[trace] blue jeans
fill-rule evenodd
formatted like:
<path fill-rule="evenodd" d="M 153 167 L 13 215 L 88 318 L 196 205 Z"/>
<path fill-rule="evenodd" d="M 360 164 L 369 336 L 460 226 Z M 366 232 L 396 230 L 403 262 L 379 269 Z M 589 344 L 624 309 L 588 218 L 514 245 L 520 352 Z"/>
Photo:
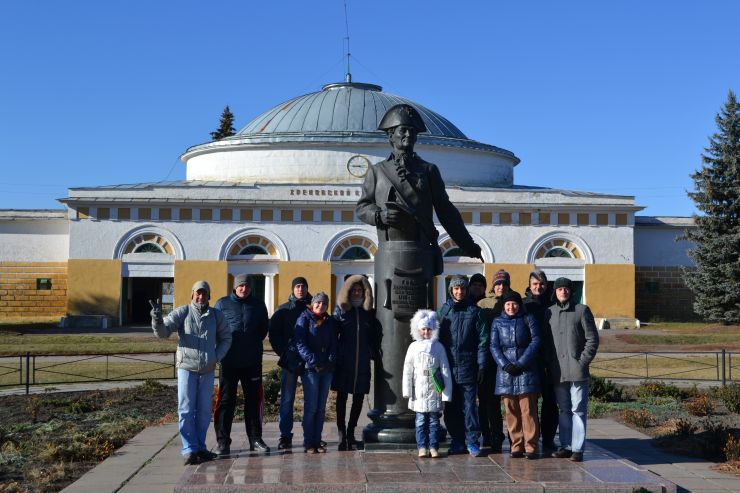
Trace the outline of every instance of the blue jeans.
<path fill-rule="evenodd" d="M 462 447 L 463 444 L 467 445 L 479 443 L 480 433 L 478 410 L 476 402 L 477 386 L 477 382 L 466 383 L 458 384 L 453 382 L 452 400 L 445 403 L 444 420 L 452 439 L 450 447 Z"/>
<path fill-rule="evenodd" d="M 208 450 L 205 443 L 207 431 L 211 421 L 212 407 L 212 399 L 214 387 L 214 372 L 203 374 L 178 368 L 177 372 L 178 378 L 178 404 L 179 430 L 183 446 L 181 450 L 182 455 Z"/>
<path fill-rule="evenodd" d="M 559 409 L 559 434 L 561 447 L 576 452 L 582 452 L 585 443 L 588 399 L 588 380 L 576 382 L 562 382 L 555 385 L 555 393 Z"/>
<path fill-rule="evenodd" d="M 304 410 L 303 419 L 304 447 L 317 447 L 321 439 L 323 429 L 326 406 L 326 403 L 333 374 L 329 372 L 321 374 L 306 369 L 302 377 L 304 396 Z"/>
<path fill-rule="evenodd" d="M 439 431 L 440 429 L 439 412 L 416 412 L 415 424 L 417 448 L 422 449 L 420 448 L 439 449 Z"/>
<path fill-rule="evenodd" d="M 293 420 L 293 411 L 298 377 L 297 373 L 289 371 L 283 368 L 281 372 L 280 403 L 278 421 L 281 438 L 292 438 Z"/>

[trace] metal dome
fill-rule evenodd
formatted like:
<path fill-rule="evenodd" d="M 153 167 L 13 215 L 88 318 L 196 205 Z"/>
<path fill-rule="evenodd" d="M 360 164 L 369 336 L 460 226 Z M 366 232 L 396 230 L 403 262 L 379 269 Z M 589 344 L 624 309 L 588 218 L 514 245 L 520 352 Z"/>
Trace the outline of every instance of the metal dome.
<path fill-rule="evenodd" d="M 250 122 L 236 134 L 236 138 L 252 135 L 279 134 L 308 134 L 328 132 L 364 132 L 378 134 L 385 140 L 384 132 L 377 130 L 378 124 L 387 110 L 394 105 L 403 103 L 411 105 L 420 112 L 428 131 L 419 137 L 429 136 L 460 139 L 468 139 L 465 135 L 447 119 L 417 103 L 394 95 L 382 92 L 382 87 L 373 84 L 347 82 L 327 84 L 319 91 L 294 98 L 265 112 Z"/>

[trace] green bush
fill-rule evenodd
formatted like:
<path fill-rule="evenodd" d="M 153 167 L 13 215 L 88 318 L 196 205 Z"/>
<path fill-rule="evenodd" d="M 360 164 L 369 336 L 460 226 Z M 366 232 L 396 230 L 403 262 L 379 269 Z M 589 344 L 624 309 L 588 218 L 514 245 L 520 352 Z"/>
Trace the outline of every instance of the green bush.
<path fill-rule="evenodd" d="M 271 369 L 264 377 L 263 382 L 265 409 L 265 414 L 276 414 L 279 409 L 279 396 L 281 384 L 281 369 L 279 367 Z"/>
<path fill-rule="evenodd" d="M 604 402 L 624 402 L 624 392 L 620 387 L 609 380 L 600 377 L 590 376 L 589 380 L 589 398 L 593 400 Z"/>
<path fill-rule="evenodd" d="M 718 391 L 720 397 L 729 411 L 735 413 L 740 413 L 740 383 L 733 383 L 721 388 Z"/>
<path fill-rule="evenodd" d="M 680 389 L 673 385 L 660 382 L 647 380 L 640 383 L 634 390 L 635 395 L 639 398 L 643 399 L 655 397 L 670 397 L 676 399 L 681 399 L 682 393 Z"/>
<path fill-rule="evenodd" d="M 593 419 L 600 418 L 607 414 L 611 409 L 611 407 L 608 403 L 595 400 L 588 403 L 588 418 Z"/>

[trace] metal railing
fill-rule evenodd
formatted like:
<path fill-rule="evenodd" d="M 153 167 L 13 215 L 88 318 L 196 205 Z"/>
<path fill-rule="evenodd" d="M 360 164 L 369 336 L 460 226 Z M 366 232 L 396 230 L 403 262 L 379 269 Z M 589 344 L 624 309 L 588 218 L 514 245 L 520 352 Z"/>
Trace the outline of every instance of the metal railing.
<path fill-rule="evenodd" d="M 140 381 L 150 379 L 164 380 L 177 378 L 176 352 L 156 352 L 152 353 L 109 353 L 76 355 L 54 354 L 35 355 L 30 353 L 24 355 L 0 358 L 0 387 L 25 387 L 26 393 L 30 392 L 30 386 L 49 386 L 62 384 L 127 381 Z M 722 350 L 697 352 L 599 352 L 589 368 L 594 376 L 616 379 L 661 380 L 679 380 L 715 382 L 723 386 L 740 378 L 740 352 Z"/>
<path fill-rule="evenodd" d="M 608 378 L 651 380 L 678 380 L 718 382 L 722 386 L 735 380 L 735 376 L 740 375 L 739 369 L 740 353 L 723 350 L 717 351 L 664 351 L 642 352 L 599 352 L 590 367 L 591 373 L 597 376 Z"/>
<path fill-rule="evenodd" d="M 176 352 L 155 352 L 153 353 L 108 353 L 72 355 L 68 354 L 45 354 L 41 355 L 28 353 L 24 355 L 11 357 L 0 357 L 0 387 L 13 387 L 24 386 L 28 395 L 31 386 L 43 385 L 48 386 L 61 384 L 126 381 L 141 381 L 149 379 L 167 380 L 177 378 L 176 359 Z"/>

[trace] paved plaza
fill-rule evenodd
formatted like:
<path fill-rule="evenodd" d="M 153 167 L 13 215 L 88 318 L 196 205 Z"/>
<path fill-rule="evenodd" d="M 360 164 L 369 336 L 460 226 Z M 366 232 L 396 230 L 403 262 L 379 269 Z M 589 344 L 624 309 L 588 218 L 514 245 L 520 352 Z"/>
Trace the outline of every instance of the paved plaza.
<path fill-rule="evenodd" d="M 176 424 L 148 428 L 108 459 L 66 489 L 64 493 L 89 492 L 151 493 L 230 492 L 421 492 L 462 491 L 469 493 L 481 491 L 552 492 L 626 492 L 642 491 L 661 492 L 740 492 L 740 478 L 712 471 L 709 462 L 667 454 L 651 446 L 648 437 L 611 420 L 595 419 L 589 422 L 589 435 L 584 462 L 579 464 L 562 459 L 543 458 L 533 461 L 509 458 L 508 454 L 494 454 L 477 458 L 461 455 L 436 459 L 418 459 L 413 452 L 390 453 L 338 452 L 336 431 L 332 422 L 325 426 L 325 437 L 329 444 L 327 454 L 307 455 L 299 445 L 290 452 L 276 451 L 278 432 L 276 422 L 265 425 L 264 438 L 273 449 L 268 456 L 248 452 L 244 427 L 234 424 L 232 456 L 196 466 L 183 466 Z M 301 427 L 296 422 L 296 441 L 300 446 Z M 215 438 L 211 429 L 207 442 L 215 447 Z"/>

